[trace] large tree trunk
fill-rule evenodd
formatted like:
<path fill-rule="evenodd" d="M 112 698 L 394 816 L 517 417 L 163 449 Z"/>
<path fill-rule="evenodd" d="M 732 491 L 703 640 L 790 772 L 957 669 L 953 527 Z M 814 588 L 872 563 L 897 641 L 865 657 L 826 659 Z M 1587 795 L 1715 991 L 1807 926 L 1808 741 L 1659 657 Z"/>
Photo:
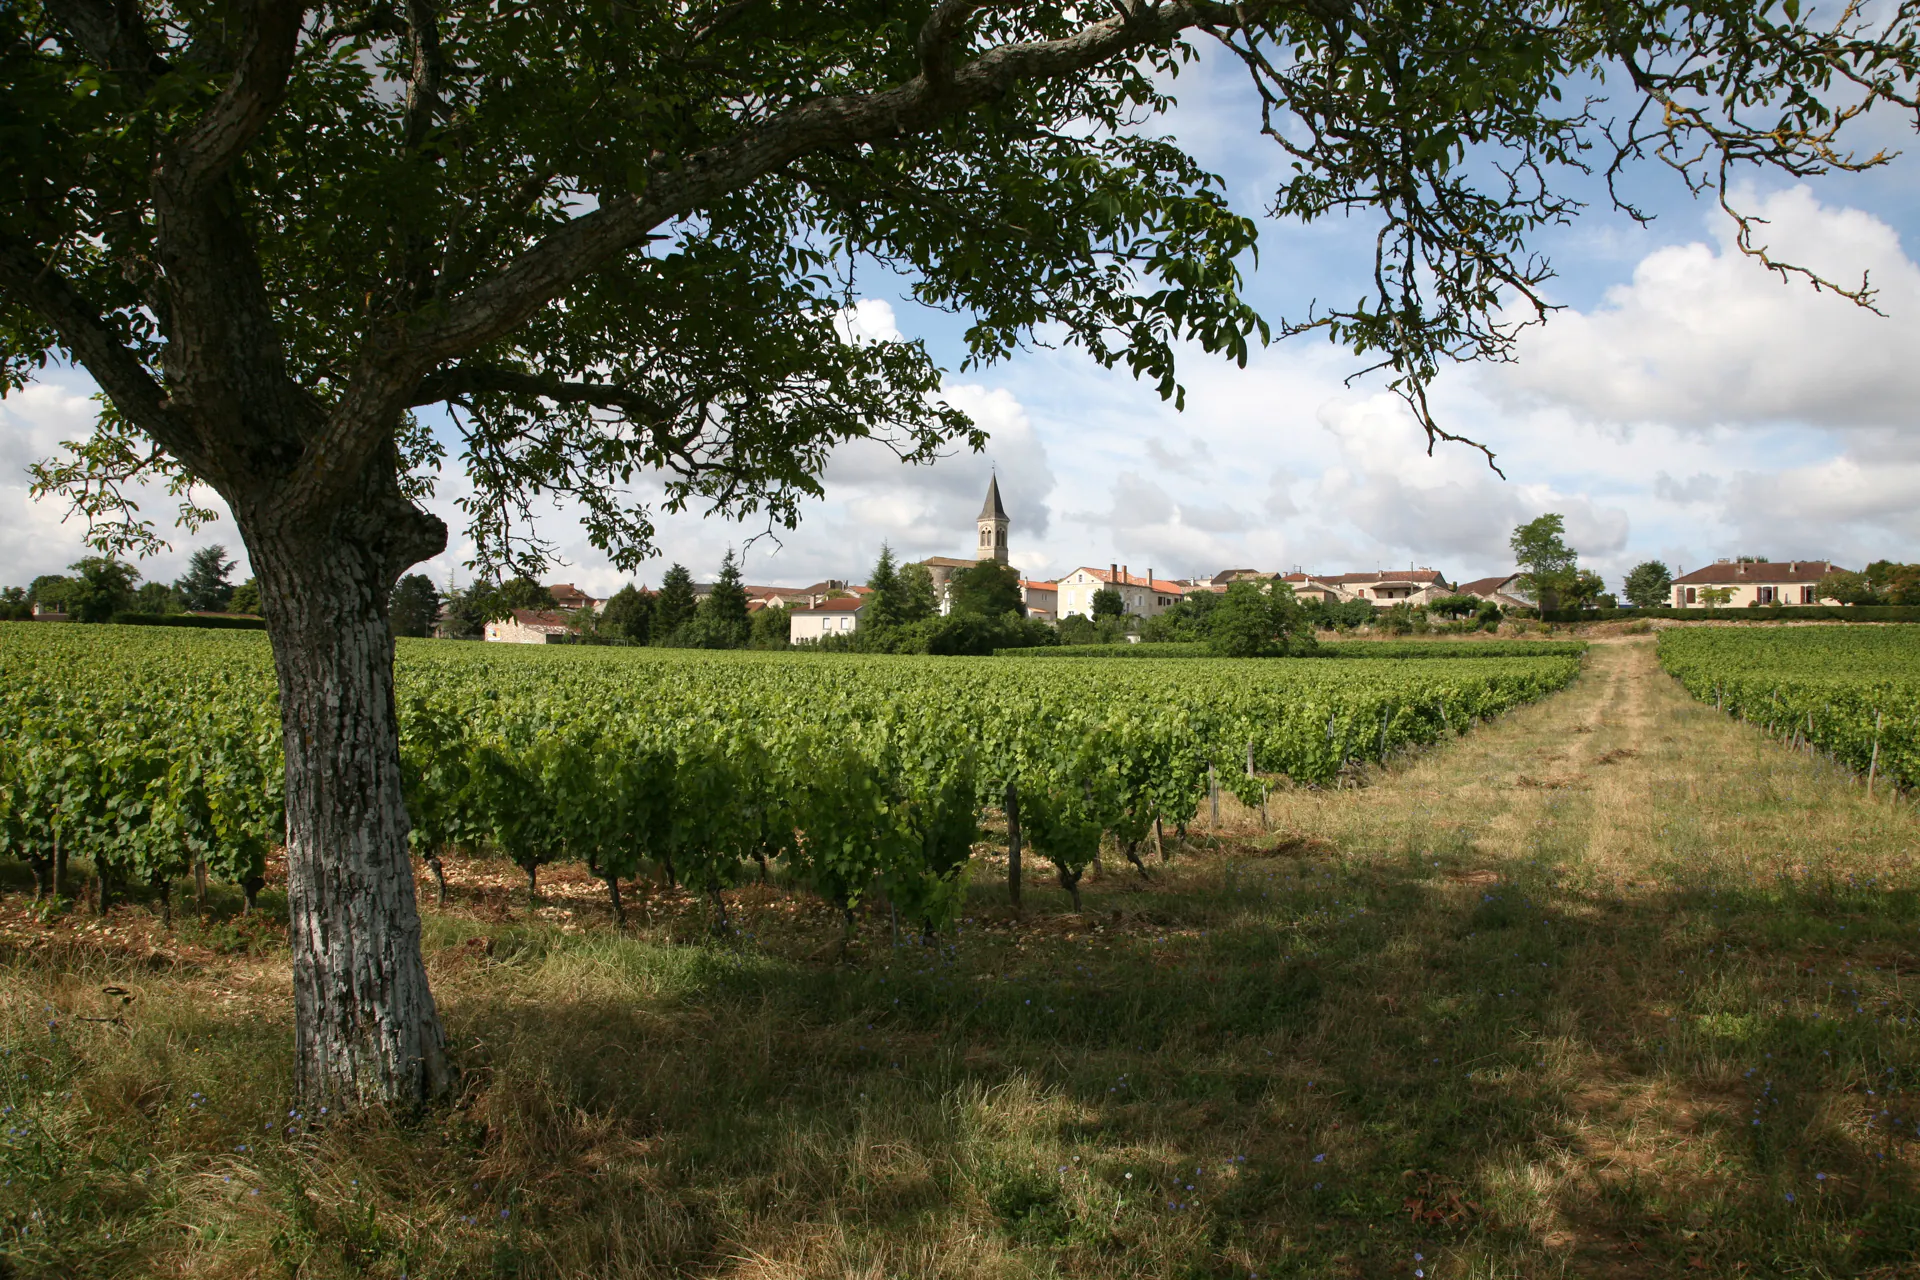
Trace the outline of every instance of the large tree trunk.
<path fill-rule="evenodd" d="M 271 516 L 242 521 L 271 636 L 280 693 L 285 747 L 288 890 L 296 1020 L 296 1086 L 309 1107 L 372 1103 L 417 1104 L 444 1092 L 448 1074 L 443 1035 L 424 967 L 402 787 L 392 673 L 393 645 L 385 609 L 391 586 L 421 543 L 391 552 L 401 530 L 418 534 L 429 517 L 392 523 L 348 513 L 323 533 L 277 526 Z M 355 524 L 375 547 L 356 546 Z"/>

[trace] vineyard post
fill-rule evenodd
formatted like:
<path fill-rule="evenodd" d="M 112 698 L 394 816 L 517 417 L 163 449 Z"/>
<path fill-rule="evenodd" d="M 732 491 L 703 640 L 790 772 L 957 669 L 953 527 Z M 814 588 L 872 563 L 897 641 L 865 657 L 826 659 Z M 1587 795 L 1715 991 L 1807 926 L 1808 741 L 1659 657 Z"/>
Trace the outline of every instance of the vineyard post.
<path fill-rule="evenodd" d="M 1011 904 L 1017 909 L 1021 904 L 1021 833 L 1020 829 L 1017 787 L 1015 781 L 1009 780 L 1006 786 L 1004 805 L 1008 834 L 1008 885 Z"/>
<path fill-rule="evenodd" d="M 1162 818 L 1157 814 L 1154 819 L 1153 829 L 1155 848 L 1161 862 L 1164 863 L 1168 861 L 1168 856 L 1164 843 Z"/>
<path fill-rule="evenodd" d="M 1220 810 L 1219 788 L 1216 770 L 1214 764 L 1210 762 L 1208 771 L 1210 804 L 1211 808 L 1211 825 L 1217 828 L 1220 820 Z"/>
<path fill-rule="evenodd" d="M 1871 799 L 1874 789 L 1880 745 L 1883 715 L 1881 711 L 1876 711 L 1875 726 L 1867 785 L 1867 797 Z"/>
<path fill-rule="evenodd" d="M 205 860 L 201 858 L 196 860 L 193 865 L 193 872 L 195 888 L 196 908 L 198 914 L 204 916 L 206 909 L 207 870 Z"/>
<path fill-rule="evenodd" d="M 1255 745 L 1254 741 L 1250 740 L 1247 746 L 1246 757 L 1246 767 L 1245 772 L 1248 777 L 1253 777 L 1255 773 L 1254 755 Z"/>

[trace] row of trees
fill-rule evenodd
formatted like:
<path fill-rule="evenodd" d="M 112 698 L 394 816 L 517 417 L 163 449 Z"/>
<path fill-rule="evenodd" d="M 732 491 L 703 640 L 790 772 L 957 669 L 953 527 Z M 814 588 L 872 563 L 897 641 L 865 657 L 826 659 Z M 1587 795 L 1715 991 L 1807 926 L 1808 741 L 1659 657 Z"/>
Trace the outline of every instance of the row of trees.
<path fill-rule="evenodd" d="M 85 622 L 102 623 L 123 612 L 164 615 L 191 612 L 259 612 L 259 590 L 251 578 L 236 587 L 229 580 L 235 565 L 223 545 L 215 544 L 192 553 L 187 574 L 173 583 L 143 582 L 135 566 L 113 557 L 89 557 L 71 564 L 67 575 L 41 575 L 25 587 L 0 588 L 0 618 L 30 619 L 36 606 Z"/>
<path fill-rule="evenodd" d="M 946 584 L 946 612 L 942 614 L 939 592 L 926 565 L 916 563 L 900 564 L 889 545 L 883 545 L 867 584 L 870 590 L 859 626 L 852 634 L 817 641 L 818 648 L 876 653 L 985 654 L 997 649 L 1055 644 L 1059 639 L 1049 625 L 1027 617 L 1017 570 L 990 558 L 953 574 Z"/>

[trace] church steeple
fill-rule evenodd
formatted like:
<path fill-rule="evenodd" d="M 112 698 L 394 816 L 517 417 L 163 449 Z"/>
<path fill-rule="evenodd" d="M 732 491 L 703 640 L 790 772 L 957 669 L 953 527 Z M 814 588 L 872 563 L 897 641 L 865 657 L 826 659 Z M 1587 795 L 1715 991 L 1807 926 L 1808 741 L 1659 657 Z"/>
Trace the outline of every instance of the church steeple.
<path fill-rule="evenodd" d="M 1008 562 L 1008 534 L 1010 519 L 1000 500 L 996 476 L 990 479 L 990 485 L 980 514 L 977 520 L 978 534 L 977 558 L 981 560 L 993 560 L 1003 563 Z"/>

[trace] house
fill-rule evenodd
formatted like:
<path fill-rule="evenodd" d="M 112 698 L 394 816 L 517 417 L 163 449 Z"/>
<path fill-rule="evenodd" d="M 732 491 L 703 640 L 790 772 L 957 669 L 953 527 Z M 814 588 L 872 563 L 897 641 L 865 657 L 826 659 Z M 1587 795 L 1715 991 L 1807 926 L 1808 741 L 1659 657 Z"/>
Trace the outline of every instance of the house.
<path fill-rule="evenodd" d="M 577 612 L 583 610 L 597 613 L 606 603 L 605 599 L 594 597 L 570 583 L 549 584 L 546 589 L 554 599 L 558 609 L 567 612 Z"/>
<path fill-rule="evenodd" d="M 1054 582 L 1022 579 L 1019 584 L 1021 598 L 1028 617 L 1048 622 L 1058 621 L 1058 584 Z"/>
<path fill-rule="evenodd" d="M 789 629 L 790 643 L 799 644 L 822 639 L 828 636 L 849 634 L 858 629 L 860 615 L 869 601 L 863 596 L 848 596 L 821 600 L 817 603 L 789 605 Z"/>
<path fill-rule="evenodd" d="M 1455 594 L 1469 596 L 1497 604 L 1503 609 L 1534 607 L 1532 603 L 1521 596 L 1516 585 L 1520 574 L 1513 573 L 1508 575 L 1483 578 L 1460 584 L 1455 588 Z"/>
<path fill-rule="evenodd" d="M 1302 600 L 1317 599 L 1332 603 L 1360 600 L 1384 606 L 1400 603 L 1423 605 L 1455 591 L 1440 572 L 1427 567 L 1415 569 L 1331 574 L 1288 573 L 1281 577 Z"/>
<path fill-rule="evenodd" d="M 1708 607 L 1701 593 L 1710 588 L 1725 589 L 1731 594 L 1721 607 L 1742 608 L 1754 605 L 1817 605 L 1817 583 L 1829 573 L 1841 571 L 1837 565 L 1824 561 L 1762 562 L 1722 560 L 1675 578 L 1672 584 L 1672 606 L 1679 609 Z"/>
<path fill-rule="evenodd" d="M 484 640 L 491 642 L 529 644 L 559 643 L 577 631 L 559 611 L 514 609 L 508 618 L 487 623 L 484 630 Z"/>
<path fill-rule="evenodd" d="M 1099 591 L 1111 587 L 1121 594 L 1124 615 L 1145 618 L 1157 615 L 1181 600 L 1186 592 L 1180 583 L 1155 578 L 1150 567 L 1145 577 L 1131 575 L 1127 566 L 1115 564 L 1104 570 L 1083 566 L 1057 581 L 1057 618 L 1073 616 L 1091 617 L 1093 613 L 1093 597 Z"/>

